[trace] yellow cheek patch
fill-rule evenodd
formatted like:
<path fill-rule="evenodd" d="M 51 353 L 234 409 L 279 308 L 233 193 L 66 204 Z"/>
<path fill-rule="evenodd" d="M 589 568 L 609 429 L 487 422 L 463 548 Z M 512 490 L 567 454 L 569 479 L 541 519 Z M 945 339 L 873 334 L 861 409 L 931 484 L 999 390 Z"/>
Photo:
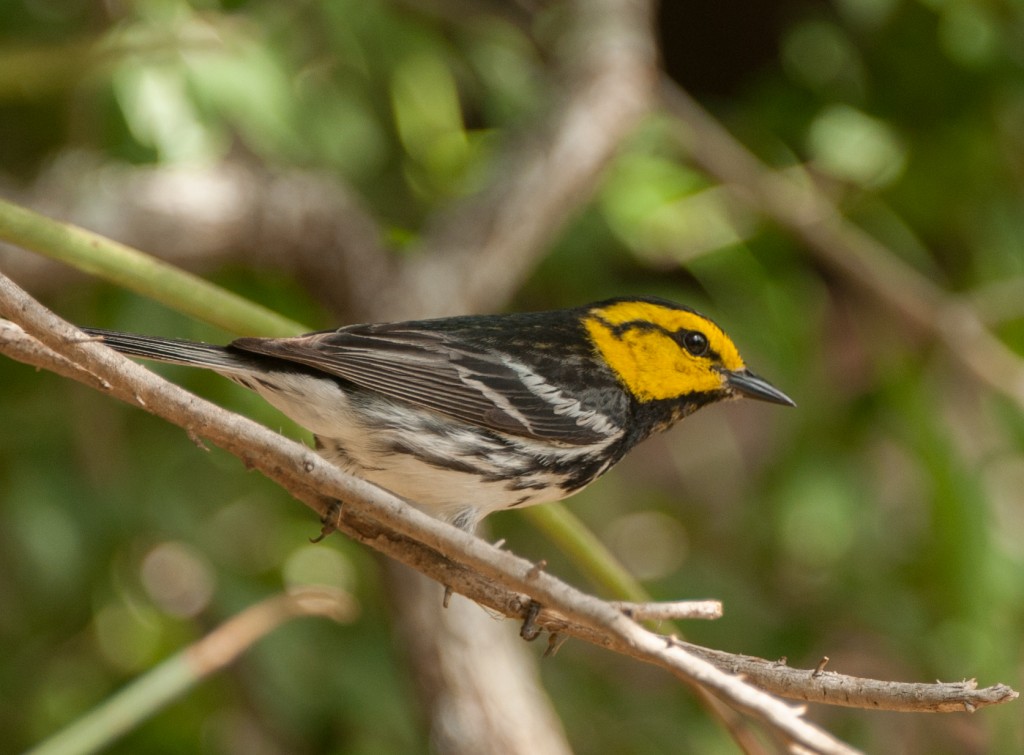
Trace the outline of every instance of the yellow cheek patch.
<path fill-rule="evenodd" d="M 725 333 L 711 321 L 695 313 L 648 302 L 619 302 L 596 310 L 583 322 L 591 339 L 605 361 L 638 400 L 643 401 L 677 398 L 686 394 L 716 391 L 724 387 L 720 369 L 733 370 L 743 369 L 744 364 L 735 346 Z M 668 334 L 681 330 L 696 330 L 704 334 L 709 340 L 709 351 L 718 355 L 720 361 L 713 362 L 709 357 L 695 357 Z"/>

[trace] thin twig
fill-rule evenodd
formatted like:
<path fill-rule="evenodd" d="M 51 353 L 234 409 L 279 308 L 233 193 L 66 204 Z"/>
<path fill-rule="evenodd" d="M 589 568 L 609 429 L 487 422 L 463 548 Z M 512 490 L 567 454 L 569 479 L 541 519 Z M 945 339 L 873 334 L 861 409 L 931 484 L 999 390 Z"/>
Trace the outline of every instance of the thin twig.
<path fill-rule="evenodd" d="M 679 643 L 691 652 L 723 669 L 740 675 L 760 687 L 789 698 L 848 707 L 893 711 L 925 713 L 972 712 L 984 707 L 1006 703 L 1018 698 L 1018 693 L 1007 685 L 999 684 L 979 689 L 975 680 L 944 683 L 907 683 L 861 678 L 824 670 L 823 662 L 813 669 L 798 669 L 781 662 L 774 662 L 750 656 L 732 654 L 687 643 Z"/>
<path fill-rule="evenodd" d="M 704 620 L 713 620 L 721 618 L 723 614 L 722 602 L 715 600 L 705 600 L 703 601 L 681 601 L 637 603 L 620 601 L 612 602 L 612 605 L 634 620 L 641 621 Z"/>

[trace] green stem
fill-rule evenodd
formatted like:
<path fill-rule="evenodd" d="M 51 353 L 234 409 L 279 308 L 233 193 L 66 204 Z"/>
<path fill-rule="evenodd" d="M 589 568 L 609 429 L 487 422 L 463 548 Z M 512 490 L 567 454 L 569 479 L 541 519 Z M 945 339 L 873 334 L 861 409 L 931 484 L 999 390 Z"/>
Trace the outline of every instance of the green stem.
<path fill-rule="evenodd" d="M 160 302 L 175 310 L 201 319 L 231 332 L 245 335 L 286 336 L 308 331 L 306 327 L 191 274 L 155 259 L 135 249 L 73 225 L 57 221 L 0 199 L 0 239 L 41 254 Z"/>
<path fill-rule="evenodd" d="M 286 622 L 301 616 L 320 616 L 342 623 L 350 623 L 355 617 L 357 609 L 354 599 L 340 590 L 323 587 L 307 587 L 264 599 L 229 619 L 192 645 L 164 661 L 107 699 L 101 704 L 32 749 L 24 755 L 85 755 L 107 747 L 205 679 L 230 664 L 255 643 Z"/>
<path fill-rule="evenodd" d="M 184 693 L 198 682 L 199 678 L 188 659 L 188 652 L 181 652 L 169 658 L 107 699 L 100 705 L 67 727 L 30 750 L 24 755 L 83 755 L 94 752 L 108 746 Z"/>

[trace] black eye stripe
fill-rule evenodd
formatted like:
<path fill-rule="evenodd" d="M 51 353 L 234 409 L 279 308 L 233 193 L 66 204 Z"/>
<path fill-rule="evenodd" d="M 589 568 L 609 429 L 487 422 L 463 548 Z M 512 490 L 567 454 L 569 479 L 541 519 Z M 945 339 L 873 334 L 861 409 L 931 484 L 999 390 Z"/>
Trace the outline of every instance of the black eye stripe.
<path fill-rule="evenodd" d="M 620 336 L 630 330 L 653 331 L 660 331 L 670 336 L 674 335 L 661 326 L 649 321 L 643 320 L 637 320 L 629 321 L 617 324 L 612 324 L 602 320 L 605 324 L 616 336 Z"/>
<path fill-rule="evenodd" d="M 629 330 L 650 331 L 657 331 L 663 333 L 674 341 L 682 348 L 692 355 L 708 357 L 713 361 L 720 361 L 720 355 L 710 347 L 710 343 L 708 338 L 702 331 L 682 329 L 674 331 L 669 330 L 662 326 L 646 320 L 634 320 L 616 324 L 612 324 L 599 317 L 604 324 L 617 336 L 621 336 Z M 699 346 L 692 341 L 695 336 L 703 340 Z M 691 341 L 688 345 L 688 337 Z"/>

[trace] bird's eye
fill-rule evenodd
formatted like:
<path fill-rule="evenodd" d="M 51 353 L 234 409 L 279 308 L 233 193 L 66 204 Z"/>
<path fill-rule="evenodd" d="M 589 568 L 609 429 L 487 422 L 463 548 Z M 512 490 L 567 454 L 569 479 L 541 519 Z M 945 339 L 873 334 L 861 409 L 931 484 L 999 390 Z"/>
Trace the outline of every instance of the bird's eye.
<path fill-rule="evenodd" d="M 701 356 L 705 355 L 709 347 L 709 343 L 707 337 L 702 333 L 698 331 L 687 331 L 683 336 L 682 341 L 683 345 L 690 354 L 694 356 Z"/>

